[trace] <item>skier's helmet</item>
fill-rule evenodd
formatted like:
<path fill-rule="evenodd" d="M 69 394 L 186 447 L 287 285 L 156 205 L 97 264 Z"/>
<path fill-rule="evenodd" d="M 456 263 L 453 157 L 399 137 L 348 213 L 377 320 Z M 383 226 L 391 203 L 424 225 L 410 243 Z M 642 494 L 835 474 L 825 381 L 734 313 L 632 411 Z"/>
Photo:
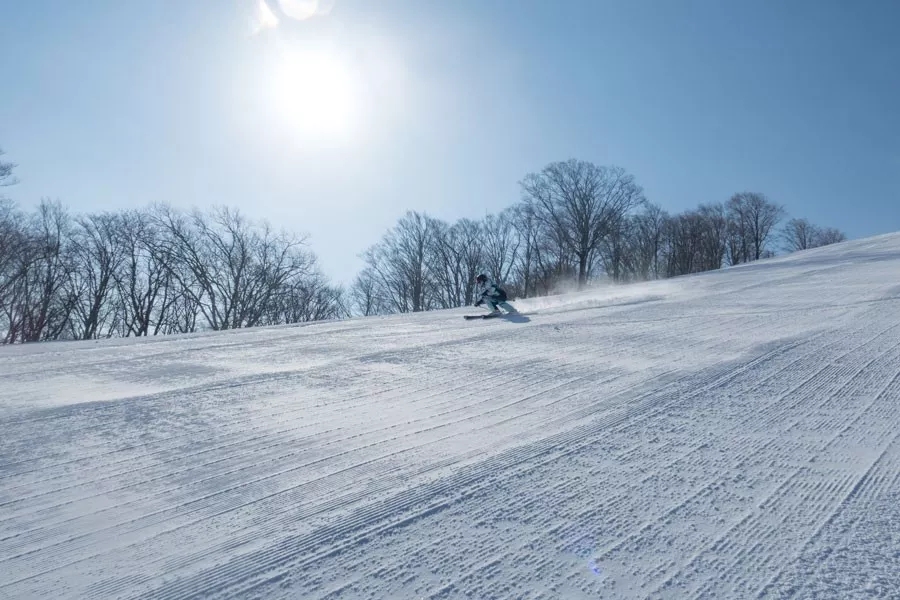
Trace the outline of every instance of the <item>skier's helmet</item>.
<path fill-rule="evenodd" d="M 477 276 L 476 281 L 479 283 L 485 283 L 488 279 L 487 275 L 482 273 Z"/>

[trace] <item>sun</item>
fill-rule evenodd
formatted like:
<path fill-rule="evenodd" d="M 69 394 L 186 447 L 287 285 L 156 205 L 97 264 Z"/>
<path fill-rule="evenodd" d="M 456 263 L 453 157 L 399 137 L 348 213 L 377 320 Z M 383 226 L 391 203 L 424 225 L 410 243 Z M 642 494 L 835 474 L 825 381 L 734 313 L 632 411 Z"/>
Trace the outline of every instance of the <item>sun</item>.
<path fill-rule="evenodd" d="M 323 49 L 293 49 L 282 53 L 279 66 L 275 73 L 273 95 L 275 109 L 280 121 L 294 130 L 304 138 L 329 141 L 337 141 L 352 137 L 357 128 L 360 108 L 358 89 L 352 71 L 336 54 Z"/>

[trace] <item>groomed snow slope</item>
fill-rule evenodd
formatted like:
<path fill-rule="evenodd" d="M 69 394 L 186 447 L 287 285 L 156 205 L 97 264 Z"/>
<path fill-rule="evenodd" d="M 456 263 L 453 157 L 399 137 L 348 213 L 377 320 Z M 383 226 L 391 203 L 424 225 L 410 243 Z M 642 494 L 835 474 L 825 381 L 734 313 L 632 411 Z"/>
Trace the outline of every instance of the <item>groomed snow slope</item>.
<path fill-rule="evenodd" d="M 470 309 L 312 325 L 140 340 L 45 344 L 0 349 L 0 598 L 604 598 L 900 598 L 900 234 L 824 248 L 704 275 L 518 304 L 531 314 L 518 320 L 463 321 Z"/>

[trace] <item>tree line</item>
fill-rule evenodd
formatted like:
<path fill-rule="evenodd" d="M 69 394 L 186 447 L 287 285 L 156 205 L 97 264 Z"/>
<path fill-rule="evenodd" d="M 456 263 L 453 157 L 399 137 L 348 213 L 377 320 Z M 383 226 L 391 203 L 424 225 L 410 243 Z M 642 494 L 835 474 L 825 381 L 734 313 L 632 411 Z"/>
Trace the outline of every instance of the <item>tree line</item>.
<path fill-rule="evenodd" d="M 59 202 L 42 201 L 32 213 L 20 212 L 10 200 L 0 199 L 0 334 L 5 344 L 28 342 L 187 333 L 203 329 L 218 330 L 339 318 L 347 314 L 341 289 L 330 285 L 318 268 L 316 256 L 308 250 L 302 238 L 273 230 L 268 224 L 252 222 L 228 207 L 185 213 L 163 204 L 146 209 L 72 216 Z"/>
<path fill-rule="evenodd" d="M 601 279 L 628 282 L 673 277 L 771 257 L 779 249 L 794 251 L 842 241 L 846 237 L 837 229 L 817 227 L 805 219 L 787 219 L 786 210 L 759 193 L 737 193 L 724 203 L 702 204 L 695 209 L 672 215 L 647 200 L 634 177 L 623 169 L 571 160 L 553 163 L 521 180 L 522 200 L 502 211 L 479 220 L 463 219 L 451 224 L 415 211 L 408 212 L 363 255 L 365 265 L 347 292 L 324 277 L 304 237 L 273 229 L 266 222 L 256 222 L 227 207 L 184 212 L 162 203 L 143 209 L 73 215 L 58 202 L 44 200 L 31 212 L 23 212 L 10 200 L 0 197 L 0 342 L 5 343 L 189 333 L 202 329 L 218 330 L 382 314 L 415 312 L 473 304 L 475 275 L 484 272 L 503 284 L 512 298 L 539 296 L 587 286 Z M 0 186 L 15 184 L 14 165 L 0 160 Z"/>
<path fill-rule="evenodd" d="M 846 235 L 835 229 L 817 227 L 805 219 L 788 219 L 785 208 L 757 192 L 736 193 L 725 202 L 702 204 L 695 209 L 672 215 L 647 199 L 634 177 L 619 167 L 606 167 L 575 159 L 551 164 L 538 173 L 528 174 L 521 182 L 521 201 L 481 220 L 462 219 L 452 224 L 412 210 L 364 254 L 365 266 L 349 290 L 350 301 L 358 315 L 414 312 L 455 307 L 472 304 L 475 276 L 482 271 L 503 284 L 512 297 L 524 298 L 584 287 L 600 279 L 628 282 L 674 277 L 772 257 L 778 249 L 791 252 L 843 241 Z"/>

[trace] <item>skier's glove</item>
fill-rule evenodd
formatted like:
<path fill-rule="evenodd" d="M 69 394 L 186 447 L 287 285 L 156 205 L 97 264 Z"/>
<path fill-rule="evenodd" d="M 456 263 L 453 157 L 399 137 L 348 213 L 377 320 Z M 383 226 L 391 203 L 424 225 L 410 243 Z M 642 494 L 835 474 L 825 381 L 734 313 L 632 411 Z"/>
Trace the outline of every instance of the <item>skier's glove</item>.
<path fill-rule="evenodd" d="M 482 298 L 479 298 L 479 299 L 475 301 L 474 306 L 478 307 L 479 306 L 484 303 Z"/>

